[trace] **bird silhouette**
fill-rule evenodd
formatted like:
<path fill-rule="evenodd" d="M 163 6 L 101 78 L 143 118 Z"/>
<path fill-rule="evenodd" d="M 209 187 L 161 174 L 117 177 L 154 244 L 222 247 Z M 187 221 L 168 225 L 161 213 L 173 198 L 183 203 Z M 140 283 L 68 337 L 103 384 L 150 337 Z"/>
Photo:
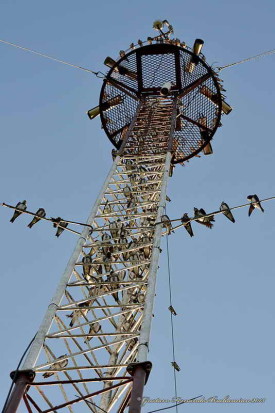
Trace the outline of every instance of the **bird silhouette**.
<path fill-rule="evenodd" d="M 224 202 L 222 202 L 220 207 L 220 211 L 222 211 L 222 212 L 231 222 L 235 223 L 235 220 L 232 213 L 231 212 L 229 206 Z"/>
<path fill-rule="evenodd" d="M 213 223 L 215 220 L 213 215 L 206 217 L 204 216 L 207 215 L 204 209 L 202 208 L 199 209 L 195 208 L 194 209 L 194 215 L 196 222 L 197 222 L 211 229 L 213 227 Z"/>
<path fill-rule="evenodd" d="M 39 208 L 36 213 L 35 215 L 36 215 L 28 225 L 29 228 L 32 228 L 32 226 L 39 222 L 42 219 L 40 218 L 44 218 L 46 215 L 45 209 L 41 208 Z"/>
<path fill-rule="evenodd" d="M 256 208 L 264 212 L 264 210 L 257 195 L 255 194 L 253 195 L 248 195 L 247 198 L 251 203 L 249 208 L 248 215 L 250 216 L 254 209 Z"/>
<path fill-rule="evenodd" d="M 26 200 L 21 201 L 23 202 L 18 202 L 16 206 L 17 210 L 16 209 L 10 221 L 12 224 L 27 208 L 27 204 Z"/>
<path fill-rule="evenodd" d="M 68 363 L 68 359 L 67 358 L 63 359 L 68 354 L 64 354 L 55 360 L 64 359 L 60 361 L 57 361 L 50 366 L 49 370 L 62 369 L 66 367 Z M 45 378 L 47 378 L 53 375 L 55 373 L 53 372 L 47 372 L 43 374 L 44 379 Z"/>

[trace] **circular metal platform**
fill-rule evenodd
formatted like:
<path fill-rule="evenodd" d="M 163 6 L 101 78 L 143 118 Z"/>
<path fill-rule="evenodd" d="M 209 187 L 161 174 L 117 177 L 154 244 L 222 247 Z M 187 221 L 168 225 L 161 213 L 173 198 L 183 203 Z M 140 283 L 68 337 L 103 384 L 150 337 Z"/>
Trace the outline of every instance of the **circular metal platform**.
<path fill-rule="evenodd" d="M 210 66 L 206 64 L 201 55 L 197 56 L 188 49 L 168 43 L 156 43 L 134 49 L 118 60 L 110 70 L 104 80 L 100 96 L 100 114 L 103 127 L 108 137 L 113 144 L 118 149 L 125 138 L 129 127 L 135 116 L 139 103 L 144 99 L 154 96 L 159 96 L 162 85 L 166 82 L 172 82 L 171 96 L 177 100 L 177 112 L 173 137 L 173 163 L 180 163 L 186 161 L 199 153 L 208 145 L 220 124 L 222 105 L 222 98 L 218 81 L 215 74 Z"/>

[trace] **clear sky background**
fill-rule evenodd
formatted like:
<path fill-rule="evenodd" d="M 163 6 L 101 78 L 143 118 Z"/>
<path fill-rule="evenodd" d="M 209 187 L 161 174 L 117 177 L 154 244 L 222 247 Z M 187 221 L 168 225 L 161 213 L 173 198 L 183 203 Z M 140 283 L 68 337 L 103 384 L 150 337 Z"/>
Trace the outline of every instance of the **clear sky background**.
<path fill-rule="evenodd" d="M 222 216 L 218 216 L 212 231 L 197 224 L 193 226 L 195 237 L 191 239 L 183 228 L 169 238 L 172 275 L 173 305 L 179 315 L 175 318 L 176 360 L 182 369 L 177 375 L 179 397 L 189 398 L 197 395 L 238 398 L 265 397 L 265 404 L 224 404 L 182 405 L 178 412 L 259 412 L 274 413 L 274 346 L 275 287 L 274 258 L 275 231 L 274 220 L 275 201 L 264 203 L 265 213 L 256 210 L 249 219 L 247 208 L 235 212 L 236 223 L 232 224 Z M 85 220 L 111 165 L 111 145 L 100 127 L 100 120 L 89 121 L 85 111 L 98 104 L 101 81 L 89 74 L 1 44 L 0 121 L 1 129 L 0 176 L 1 200 L 14 205 L 25 198 L 31 211 L 44 207 L 49 216 L 61 216 L 68 219 Z M 209 64 L 222 65 L 275 48 L 274 18 L 275 4 L 273 0 L 251 1 L 199 0 L 193 3 L 180 0 L 100 1 L 40 1 L 0 0 L 0 38 L 28 47 L 94 70 L 104 70 L 103 61 L 108 54 L 116 59 L 119 50 L 128 48 L 130 43 L 153 35 L 152 23 L 156 18 L 167 19 L 174 27 L 176 36 L 190 45 L 197 37 L 205 40 L 204 52 Z M 213 143 L 214 155 L 193 159 L 184 167 L 178 166 L 169 184 L 168 194 L 172 201 L 167 207 L 170 218 L 178 218 L 185 212 L 192 214 L 194 206 L 210 211 L 218 209 L 222 200 L 232 206 L 245 203 L 247 195 L 256 193 L 262 198 L 275 195 L 274 174 L 275 143 L 274 126 L 275 88 L 274 83 L 275 55 L 231 68 L 222 73 L 228 101 L 235 110 L 222 120 L 224 126 L 218 130 Z M 2 208 L 0 212 L 1 278 L 0 404 L 2 405 L 10 385 L 9 372 L 15 368 L 23 352 L 37 330 L 77 238 L 66 231 L 58 240 L 50 223 L 41 222 L 31 230 L 26 226 L 30 220 L 26 215 L 10 225 L 11 210 Z M 174 396 L 171 347 L 169 301 L 165 245 L 163 241 L 149 360 L 155 364 L 144 396 L 168 399 Z M 145 406 L 144 412 L 169 406 L 155 403 Z"/>

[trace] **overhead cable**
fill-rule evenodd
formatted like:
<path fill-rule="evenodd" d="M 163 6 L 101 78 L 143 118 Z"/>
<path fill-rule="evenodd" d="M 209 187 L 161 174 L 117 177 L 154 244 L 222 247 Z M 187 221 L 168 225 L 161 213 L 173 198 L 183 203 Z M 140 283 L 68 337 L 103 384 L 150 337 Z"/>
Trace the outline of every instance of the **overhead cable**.
<path fill-rule="evenodd" d="M 216 68 L 220 71 L 223 70 L 226 68 L 241 64 L 246 62 L 258 59 L 265 56 L 270 55 L 275 53 L 275 49 L 269 51 L 267 51 L 251 57 L 233 63 L 220 67 Z"/>
<path fill-rule="evenodd" d="M 29 48 L 24 47 L 20 45 L 16 44 L 3 40 L 0 39 L 0 42 L 29 52 L 36 54 L 40 56 L 69 66 L 88 72 L 93 74 L 99 78 L 103 78 L 106 76 L 101 72 L 96 72 L 86 68 L 64 61 L 37 51 L 33 50 Z"/>
<path fill-rule="evenodd" d="M 169 294 L 169 304 L 171 308 L 172 306 L 172 296 L 171 277 L 170 260 L 169 247 L 168 234 L 166 234 L 166 239 L 167 259 L 168 274 Z M 173 362 L 175 362 L 175 347 L 174 332 L 173 315 L 171 311 L 170 313 L 171 332 L 172 348 L 172 352 Z M 175 396 L 177 400 L 177 382 L 176 371 L 174 368 L 174 384 Z M 176 404 L 176 412 L 178 412 L 177 404 Z"/>
<path fill-rule="evenodd" d="M 189 222 L 196 221 L 197 219 L 197 217 L 192 217 L 194 218 L 190 218 L 188 222 L 182 223 L 176 226 L 171 228 L 173 230 L 177 229 L 183 226 L 186 226 Z M 209 213 L 205 214 L 204 217 L 205 218 L 220 214 L 223 214 L 223 211 L 222 211 L 218 210 L 220 211 L 216 211 Z M 250 201 L 249 203 L 244 204 L 233 207 L 228 209 L 230 211 L 237 209 L 238 209 L 249 206 L 251 205 Z M 260 200 L 258 201 L 261 202 L 266 202 L 275 199 L 275 196 L 274 196 Z M 171 219 L 170 222 L 174 222 L 181 221 L 181 218 L 177 218 L 175 219 Z M 156 222 L 155 225 L 162 224 L 164 223 L 161 221 L 158 222 Z M 167 233 L 165 232 L 161 235 L 165 235 Z"/>

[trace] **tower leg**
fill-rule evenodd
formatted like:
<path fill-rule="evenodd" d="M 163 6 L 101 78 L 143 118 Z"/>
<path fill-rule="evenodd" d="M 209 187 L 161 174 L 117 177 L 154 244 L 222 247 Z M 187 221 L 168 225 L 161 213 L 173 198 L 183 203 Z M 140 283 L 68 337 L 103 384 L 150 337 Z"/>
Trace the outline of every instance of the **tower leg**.
<path fill-rule="evenodd" d="M 129 413 L 140 413 L 142 404 L 144 385 L 145 385 L 146 373 L 143 367 L 139 366 L 135 368 L 135 371 L 133 377 L 133 385 L 130 403 L 129 409 Z"/>
<path fill-rule="evenodd" d="M 21 400 L 26 392 L 28 388 L 29 384 L 34 378 L 34 372 L 31 370 L 24 370 L 22 371 L 14 372 L 10 375 L 14 374 L 16 375 L 15 380 L 15 386 L 10 396 L 6 406 L 4 410 L 3 409 L 3 413 L 15 413 L 17 410 Z"/>

